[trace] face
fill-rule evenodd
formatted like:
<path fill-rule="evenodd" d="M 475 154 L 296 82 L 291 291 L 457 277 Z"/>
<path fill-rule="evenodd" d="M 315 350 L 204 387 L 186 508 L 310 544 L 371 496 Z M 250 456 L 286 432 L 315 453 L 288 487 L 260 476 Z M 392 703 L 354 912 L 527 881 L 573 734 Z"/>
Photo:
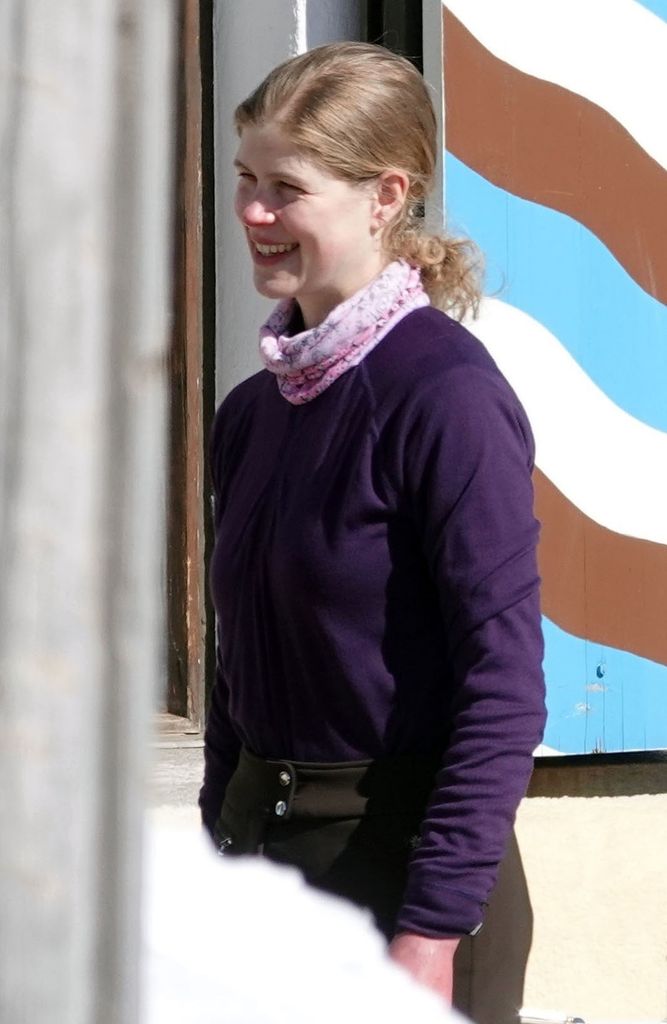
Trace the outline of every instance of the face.
<path fill-rule="evenodd" d="M 299 303 L 306 327 L 311 327 L 321 322 L 330 310 L 370 282 L 386 266 L 380 239 L 382 220 L 375 188 L 369 182 L 360 185 L 337 178 L 302 156 L 278 127 L 270 123 L 246 126 L 243 130 L 235 165 L 239 175 L 234 209 L 244 229 L 253 264 L 255 286 L 261 294 L 274 299 L 295 298 Z"/>

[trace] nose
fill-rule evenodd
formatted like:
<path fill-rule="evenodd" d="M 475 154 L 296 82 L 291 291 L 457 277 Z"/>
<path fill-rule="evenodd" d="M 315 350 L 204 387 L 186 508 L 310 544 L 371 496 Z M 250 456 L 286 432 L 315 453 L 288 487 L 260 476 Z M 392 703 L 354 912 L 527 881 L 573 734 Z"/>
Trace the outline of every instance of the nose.
<path fill-rule="evenodd" d="M 243 205 L 241 212 L 241 218 L 245 226 L 249 227 L 253 227 L 275 223 L 276 215 L 266 202 L 259 198 L 255 198 Z"/>

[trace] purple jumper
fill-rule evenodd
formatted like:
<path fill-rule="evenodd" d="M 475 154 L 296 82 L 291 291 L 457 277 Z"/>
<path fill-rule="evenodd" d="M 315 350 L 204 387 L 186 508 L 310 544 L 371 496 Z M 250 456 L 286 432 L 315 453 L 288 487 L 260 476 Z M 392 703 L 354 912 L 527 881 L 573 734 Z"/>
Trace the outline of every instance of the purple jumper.
<path fill-rule="evenodd" d="M 480 342 L 458 323 L 431 307 L 410 312 L 366 357 L 309 404 L 293 406 L 280 395 L 274 376 L 264 369 L 235 388 L 219 408 L 212 431 L 211 464 L 216 500 L 216 540 L 210 575 L 219 633 L 217 677 L 206 735 L 206 769 L 200 800 L 205 826 L 213 828 L 242 743 L 259 756 L 309 762 L 334 762 L 442 750 L 442 766 L 424 819 L 421 843 L 413 855 L 398 928 L 432 936 L 466 934 L 480 922 L 532 765 L 532 752 L 541 740 L 545 717 L 539 590 L 531 477 L 534 449 L 530 428 L 520 403 Z"/>

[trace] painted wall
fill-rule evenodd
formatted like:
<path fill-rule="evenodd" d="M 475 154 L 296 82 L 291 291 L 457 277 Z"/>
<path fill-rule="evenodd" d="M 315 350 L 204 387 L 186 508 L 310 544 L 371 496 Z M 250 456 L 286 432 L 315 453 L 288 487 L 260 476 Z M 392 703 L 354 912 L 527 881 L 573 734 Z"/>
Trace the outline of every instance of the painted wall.
<path fill-rule="evenodd" d="M 665 782 L 666 764 L 541 767 L 536 770 L 528 797 L 521 806 L 517 821 L 517 834 L 533 912 L 533 937 L 524 986 L 524 1007 L 582 1017 L 587 1021 L 606 1020 L 627 1021 L 667 1019 L 667 880 L 664 851 L 667 847 L 667 797 Z"/>
<path fill-rule="evenodd" d="M 667 363 L 667 123 L 662 115 L 662 99 L 667 93 L 667 3 L 640 4 L 629 0 L 561 0 L 546 16 L 545 5 L 518 0 L 447 0 L 444 8 L 445 78 L 446 204 L 450 227 L 473 237 L 486 255 L 489 293 L 473 331 L 483 340 L 523 401 L 533 425 L 537 444 L 536 511 L 543 524 L 540 563 L 543 579 L 549 718 L 545 742 L 556 750 L 573 753 L 667 747 Z"/>
<path fill-rule="evenodd" d="M 233 214 L 233 198 L 236 180 L 232 165 L 237 146 L 237 139 L 232 119 L 234 109 L 256 86 L 271 68 L 289 57 L 321 44 L 339 39 L 358 39 L 361 34 L 361 0 L 339 0 L 324 4 L 315 0 L 254 0 L 250 3 L 218 0 L 215 10 L 214 39 L 216 72 L 215 97 L 216 250 L 217 302 L 216 387 L 219 400 L 236 384 L 260 368 L 258 353 L 258 329 L 273 304 L 256 294 L 253 287 L 251 265 L 244 238 Z"/>
<path fill-rule="evenodd" d="M 608 747 L 667 746 L 663 612 L 666 592 L 667 488 L 665 466 L 665 348 L 660 345 L 664 298 L 655 285 L 665 251 L 651 240 L 665 235 L 664 169 L 667 156 L 649 148 L 665 129 L 655 116 L 655 102 L 637 103 L 637 97 L 667 95 L 655 49 L 665 52 L 665 25 L 628 0 L 579 3 L 561 0 L 557 17 L 528 28 L 532 3 L 451 0 L 446 22 L 448 113 L 447 201 L 452 225 L 476 236 L 487 254 L 491 286 L 504 291 L 488 304 L 477 329 L 517 389 L 532 418 L 538 446 L 538 497 L 545 538 L 541 554 L 544 573 L 551 745 L 566 750 L 589 750 L 601 738 Z M 518 815 L 517 830 L 534 916 L 533 944 L 527 968 L 524 1004 L 598 1019 L 667 1018 L 667 887 L 664 870 L 667 818 L 665 767 L 604 765 L 573 780 L 572 768 L 540 769 Z M 234 181 L 229 169 L 236 142 L 230 119 L 234 107 L 275 63 L 320 41 L 358 37 L 359 4 L 253 0 L 252 4 L 218 3 L 216 17 L 218 313 L 218 396 L 257 369 L 256 328 L 269 304 L 255 296 L 243 238 L 230 213 Z M 628 147 L 619 163 L 652 171 L 651 186 L 590 181 L 584 194 L 558 177 L 569 166 L 560 153 L 575 152 L 574 167 L 604 151 L 602 142 L 579 149 L 570 129 L 585 122 L 584 109 L 591 119 L 603 114 Z M 540 84 L 560 99 L 581 96 L 589 105 L 559 121 L 541 99 L 536 122 L 519 132 L 517 92 L 500 90 L 519 72 L 524 85 Z M 508 182 L 528 153 L 540 172 L 554 171 L 541 185 Z M 632 222 L 629 250 L 647 289 L 619 259 Z M 651 215 L 639 221 L 634 205 L 651 195 Z M 477 59 L 480 55 L 501 74 L 488 82 Z M 642 5 L 667 19 L 667 0 Z M 486 114 L 490 94 L 503 100 L 491 119 Z M 592 71 L 582 83 L 587 62 L 600 72 L 598 87 Z M 592 203 L 598 192 L 607 197 L 606 208 Z M 620 299 L 629 293 L 638 304 L 627 306 Z M 468 147 L 489 141 L 478 155 Z M 552 63 L 535 64 L 547 51 Z M 531 293 L 545 303 L 533 308 Z"/>

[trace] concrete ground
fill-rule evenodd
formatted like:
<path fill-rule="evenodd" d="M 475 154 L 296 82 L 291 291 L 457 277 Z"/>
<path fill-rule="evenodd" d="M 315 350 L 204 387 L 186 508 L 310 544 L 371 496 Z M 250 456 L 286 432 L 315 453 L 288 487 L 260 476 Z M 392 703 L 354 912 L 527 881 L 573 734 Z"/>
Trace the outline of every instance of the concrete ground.
<path fill-rule="evenodd" d="M 152 817 L 163 823 L 199 827 L 199 815 L 197 799 L 203 773 L 203 742 L 200 736 L 191 729 L 187 720 L 161 714 L 158 719 L 155 737 L 152 747 L 152 764 L 149 795 L 149 809 Z"/>

